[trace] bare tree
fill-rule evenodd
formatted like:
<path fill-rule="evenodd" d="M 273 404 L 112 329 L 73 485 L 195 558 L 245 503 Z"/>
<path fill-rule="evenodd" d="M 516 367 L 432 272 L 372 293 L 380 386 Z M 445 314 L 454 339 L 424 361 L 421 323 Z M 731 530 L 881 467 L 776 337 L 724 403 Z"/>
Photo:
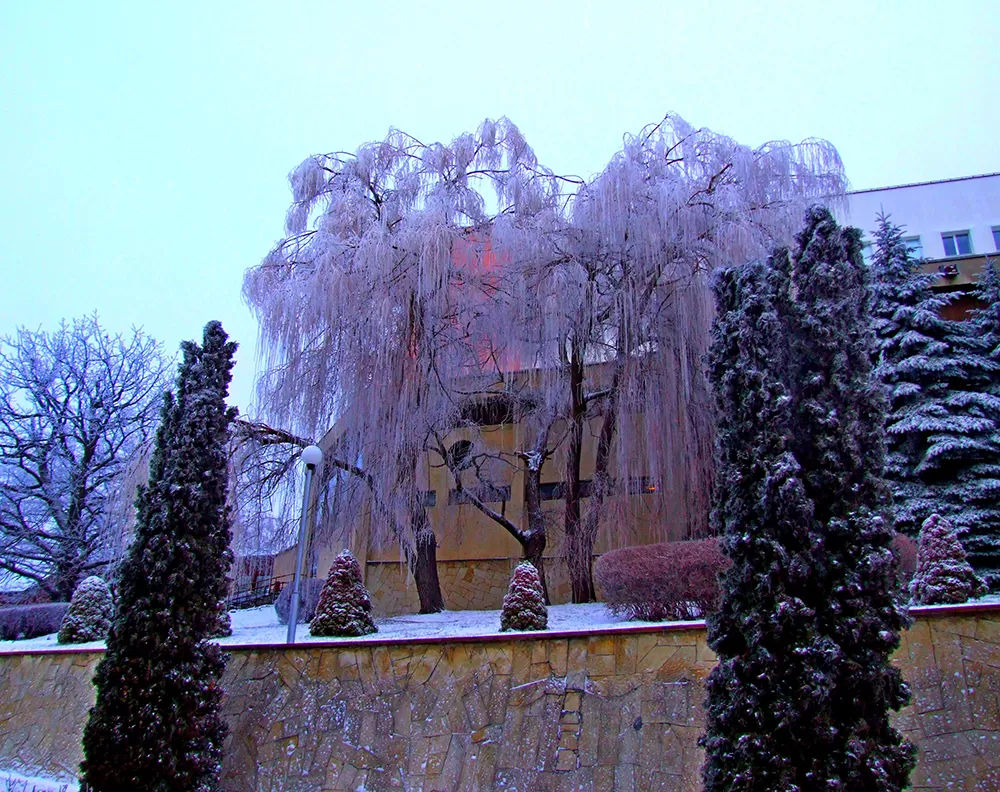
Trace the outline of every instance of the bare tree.
<path fill-rule="evenodd" d="M 156 425 L 168 366 L 159 343 L 137 329 L 128 334 L 108 335 L 95 316 L 64 323 L 52 333 L 22 329 L 0 341 L 0 569 L 34 582 L 56 599 L 68 600 L 81 578 L 118 560 L 131 509 L 130 486 Z"/>

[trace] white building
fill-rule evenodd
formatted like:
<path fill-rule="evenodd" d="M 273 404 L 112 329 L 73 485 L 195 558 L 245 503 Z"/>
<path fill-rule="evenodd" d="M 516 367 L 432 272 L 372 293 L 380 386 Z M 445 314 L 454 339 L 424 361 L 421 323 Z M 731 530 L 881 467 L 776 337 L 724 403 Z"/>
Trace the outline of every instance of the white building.
<path fill-rule="evenodd" d="M 862 229 L 866 237 L 865 256 L 869 256 L 879 214 L 884 212 L 892 222 L 904 228 L 904 238 L 915 255 L 926 260 L 925 270 L 939 272 L 941 277 L 934 285 L 937 289 L 959 293 L 944 314 L 950 318 L 961 318 L 978 304 L 968 292 L 982 270 L 987 258 L 1000 254 L 1000 172 L 982 175 L 848 192 L 846 208 L 840 214 L 839 221 Z"/>

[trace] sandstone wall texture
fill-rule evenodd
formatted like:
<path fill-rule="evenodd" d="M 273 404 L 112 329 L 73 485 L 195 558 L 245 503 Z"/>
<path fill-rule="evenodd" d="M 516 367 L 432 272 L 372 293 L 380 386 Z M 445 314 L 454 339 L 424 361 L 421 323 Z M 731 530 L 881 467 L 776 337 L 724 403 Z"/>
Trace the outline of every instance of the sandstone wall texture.
<path fill-rule="evenodd" d="M 451 610 L 477 610 L 500 609 L 514 569 L 522 559 L 503 559 L 438 561 L 438 574 L 446 607 Z M 365 566 L 365 583 L 371 594 L 374 612 L 379 616 L 390 616 L 418 612 L 419 604 L 415 585 L 402 562 L 368 561 Z M 571 593 L 568 571 L 564 560 L 546 559 L 546 576 L 551 601 L 556 604 L 569 602 Z"/>
<path fill-rule="evenodd" d="M 221 785 L 227 790 L 516 790 L 520 792 L 586 790 L 660 790 L 674 792 L 698 790 L 701 753 L 696 743 L 703 726 L 703 681 L 715 662 L 702 628 L 677 625 L 666 628 L 626 628 L 595 635 L 562 635 L 441 642 L 372 642 L 233 649 L 225 677 L 225 715 L 230 727 Z M 913 702 L 896 721 L 921 748 L 913 789 L 1000 791 L 1000 605 L 921 609 L 895 657 L 914 690 Z M 63 652 L 0 655 L 0 767 L 71 777 L 80 759 L 79 735 L 93 696 L 89 683 L 98 652 Z"/>

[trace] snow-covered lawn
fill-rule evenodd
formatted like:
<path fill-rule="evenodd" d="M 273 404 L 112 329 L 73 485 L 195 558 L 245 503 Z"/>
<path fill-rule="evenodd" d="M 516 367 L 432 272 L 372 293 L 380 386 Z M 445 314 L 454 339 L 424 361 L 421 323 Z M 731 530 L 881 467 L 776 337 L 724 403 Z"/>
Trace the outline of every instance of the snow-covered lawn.
<path fill-rule="evenodd" d="M 308 624 L 299 624 L 296 634 L 296 642 L 308 642 L 348 640 L 355 641 L 378 641 L 386 639 L 402 639 L 475 637 L 505 634 L 499 632 L 500 610 L 482 611 L 448 611 L 427 615 L 411 614 L 375 619 L 379 632 L 360 638 L 341 639 L 333 638 L 314 638 L 309 635 Z M 222 645 L 256 645 L 285 643 L 287 627 L 279 623 L 273 605 L 255 608 L 231 612 L 233 635 L 219 640 Z M 613 614 L 601 603 L 550 605 L 548 631 L 600 631 L 608 628 L 647 625 L 651 623 L 627 621 Z M 57 643 L 55 633 L 27 640 L 13 641 L 0 641 L 0 652 L 59 648 L 64 646 Z M 103 648 L 103 640 L 64 647 L 82 649 Z"/>
<path fill-rule="evenodd" d="M 21 775 L 12 771 L 0 770 L 0 792 L 78 792 L 79 787 L 76 782 L 59 781 L 48 779 Z"/>
<path fill-rule="evenodd" d="M 308 624 L 299 624 L 296 634 L 296 643 L 349 641 L 379 641 L 387 639 L 418 640 L 424 638 L 471 638 L 500 635 L 509 636 L 513 633 L 499 633 L 500 610 L 481 611 L 447 611 L 429 615 L 410 614 L 376 619 L 378 633 L 358 638 L 314 638 L 309 635 Z M 553 605 L 548 608 L 548 631 L 588 631 L 599 632 L 614 628 L 635 628 L 669 624 L 675 629 L 691 626 L 701 626 L 702 622 L 652 622 L 628 621 L 611 613 L 603 603 Z M 287 627 L 279 623 L 273 605 L 255 608 L 231 612 L 233 635 L 219 640 L 221 645 L 260 645 L 285 643 Z M 64 647 L 56 642 L 56 633 L 22 641 L 0 641 L 0 652 L 62 648 L 103 649 L 103 640 Z M 988 595 L 964 605 L 950 606 L 960 608 L 1000 602 L 1000 595 Z M 938 606 L 922 606 L 912 609 L 915 613 Z M 6 792 L 1 785 L 0 792 Z"/>

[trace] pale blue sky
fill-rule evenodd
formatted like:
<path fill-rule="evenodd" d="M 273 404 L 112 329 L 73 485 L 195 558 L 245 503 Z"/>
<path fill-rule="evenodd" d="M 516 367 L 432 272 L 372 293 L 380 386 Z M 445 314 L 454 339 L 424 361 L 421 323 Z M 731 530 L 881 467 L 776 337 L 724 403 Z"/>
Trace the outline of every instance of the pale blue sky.
<path fill-rule="evenodd" d="M 197 337 L 205 321 L 217 317 L 242 345 L 233 398 L 244 409 L 251 400 L 256 324 L 239 298 L 243 272 L 261 259 L 279 236 L 289 199 L 286 174 L 308 154 L 354 148 L 396 126 L 426 141 L 450 139 L 488 117 L 508 116 L 520 127 L 542 162 L 558 172 L 592 176 L 620 146 L 622 136 L 671 112 L 755 146 L 772 139 L 826 138 L 837 145 L 855 189 L 1000 170 L 997 142 L 1000 22 L 994 2 L 667 3 L 507 2 L 483 7 L 473 2 L 320 2 L 82 3 L 3 0 L 0 9 L 0 334 L 24 324 L 34 328 L 97 310 L 109 330 L 139 324 L 174 350 L 181 339 Z"/>

